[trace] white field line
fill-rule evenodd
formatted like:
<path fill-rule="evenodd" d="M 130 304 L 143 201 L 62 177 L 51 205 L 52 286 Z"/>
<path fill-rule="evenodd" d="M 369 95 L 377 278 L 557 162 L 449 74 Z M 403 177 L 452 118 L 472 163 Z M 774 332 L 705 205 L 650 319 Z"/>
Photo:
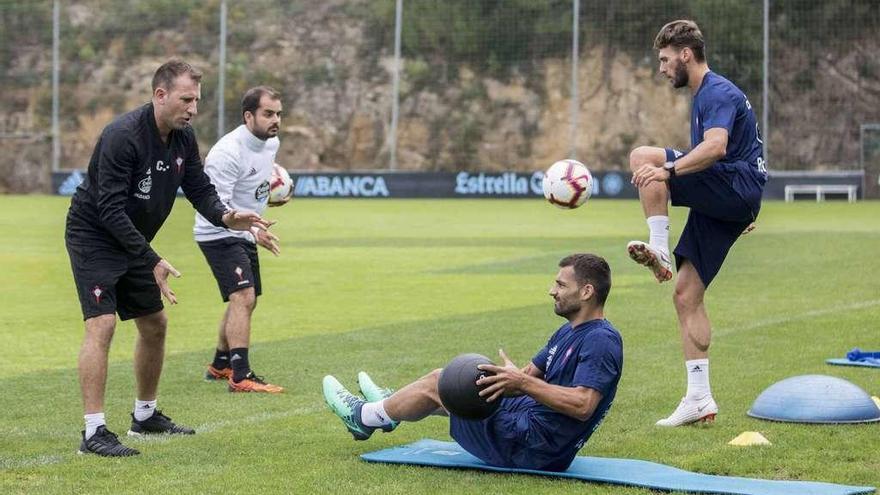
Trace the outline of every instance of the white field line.
<path fill-rule="evenodd" d="M 22 468 L 55 464 L 61 462 L 63 458 L 59 455 L 44 455 L 31 458 L 9 459 L 0 459 L 0 470 Z"/>
<path fill-rule="evenodd" d="M 258 413 L 247 417 L 205 423 L 195 427 L 197 434 L 205 434 L 214 432 L 230 426 L 238 426 L 244 424 L 254 424 L 287 417 L 310 414 L 321 411 L 324 407 L 311 406 L 298 408 L 287 411 Z M 0 470 L 34 467 L 60 463 L 64 461 L 64 456 L 58 455 L 43 455 L 29 458 L 16 458 L 6 459 L 0 458 Z M 171 435 L 160 435 L 141 437 L 129 437 L 122 433 L 120 441 L 132 445 L 143 443 L 162 443 L 176 439 Z"/>
<path fill-rule="evenodd" d="M 198 433 L 210 433 L 218 430 L 230 425 L 251 424 L 287 417 L 305 415 L 325 411 L 327 406 L 312 406 L 296 408 L 288 411 L 262 413 L 238 419 L 229 419 L 210 423 L 206 423 L 195 428 Z M 163 435 L 161 437 L 169 438 L 171 436 Z"/>
<path fill-rule="evenodd" d="M 880 299 L 875 299 L 830 307 L 821 309 L 812 310 L 793 315 L 778 316 L 750 322 L 744 325 L 740 325 L 731 327 L 725 327 L 712 331 L 713 338 L 730 334 L 742 331 L 748 331 L 760 328 L 788 323 L 849 310 L 856 310 L 880 306 Z"/>

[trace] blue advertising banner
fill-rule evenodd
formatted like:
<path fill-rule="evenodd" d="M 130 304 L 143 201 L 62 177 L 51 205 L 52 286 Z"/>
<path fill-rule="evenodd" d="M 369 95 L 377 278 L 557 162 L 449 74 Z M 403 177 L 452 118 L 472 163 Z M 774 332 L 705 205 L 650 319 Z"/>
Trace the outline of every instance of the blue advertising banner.
<path fill-rule="evenodd" d="M 531 198 L 543 196 L 542 187 L 543 172 L 524 173 L 520 172 L 505 172 L 493 173 L 464 171 L 456 173 L 420 172 L 396 172 L 317 173 L 299 172 L 290 172 L 295 184 L 294 197 L 335 198 L 499 198 Z M 637 191 L 629 185 L 630 173 L 608 172 L 594 173 L 592 197 L 625 198 L 638 198 Z M 72 172 L 60 172 L 53 174 L 53 190 L 59 195 L 72 195 L 85 176 L 84 172 L 76 170 Z"/>
<path fill-rule="evenodd" d="M 295 182 L 294 196 L 299 197 L 437 198 L 530 198 L 543 196 L 542 188 L 543 172 L 524 173 L 520 172 L 503 172 L 495 173 L 462 171 L 457 173 L 429 173 L 411 172 L 389 173 L 290 173 Z M 630 175 L 617 172 L 600 172 L 594 175 L 592 197 L 637 198 L 637 191 L 628 184 Z"/>
<path fill-rule="evenodd" d="M 530 172 L 383 172 L 315 173 L 294 171 L 290 173 L 295 183 L 293 196 L 305 198 L 535 198 L 543 196 L 542 187 L 543 171 Z M 864 173 L 860 171 L 819 173 L 813 172 L 772 172 L 764 193 L 765 199 L 783 199 L 786 184 L 847 184 L 857 186 L 861 198 Z M 608 171 L 593 173 L 592 198 L 638 199 L 638 192 L 630 183 L 631 174 L 627 172 Z M 52 177 L 53 191 L 60 195 L 72 195 L 85 176 L 83 171 L 76 170 L 71 172 L 55 172 Z"/>

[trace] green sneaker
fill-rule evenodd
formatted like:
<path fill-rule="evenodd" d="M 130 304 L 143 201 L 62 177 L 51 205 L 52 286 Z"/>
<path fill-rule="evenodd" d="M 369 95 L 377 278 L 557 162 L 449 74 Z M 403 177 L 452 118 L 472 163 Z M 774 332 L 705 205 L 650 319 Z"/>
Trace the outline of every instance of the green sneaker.
<path fill-rule="evenodd" d="M 393 391 L 389 388 L 381 388 L 375 384 L 366 372 L 360 371 L 357 377 L 360 390 L 362 395 L 370 402 L 377 402 L 386 399 L 392 395 Z M 398 426 L 399 422 L 394 421 L 389 425 L 381 429 L 386 432 L 392 431 Z"/>
<path fill-rule="evenodd" d="M 377 402 L 385 399 L 391 396 L 394 391 L 389 388 L 381 388 L 375 384 L 366 372 L 360 371 L 357 376 L 359 388 L 362 394 L 368 402 Z"/>
<path fill-rule="evenodd" d="M 323 392 L 325 400 L 330 408 L 343 422 L 348 430 L 353 436 L 355 440 L 364 440 L 368 439 L 376 428 L 364 425 L 361 420 L 361 409 L 366 402 L 362 399 L 352 394 L 333 376 L 328 375 L 323 378 Z"/>

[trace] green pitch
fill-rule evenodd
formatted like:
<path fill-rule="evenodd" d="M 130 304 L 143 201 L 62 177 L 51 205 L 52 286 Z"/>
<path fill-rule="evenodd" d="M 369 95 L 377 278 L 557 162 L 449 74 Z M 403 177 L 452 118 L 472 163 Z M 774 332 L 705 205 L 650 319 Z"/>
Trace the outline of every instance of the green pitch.
<path fill-rule="evenodd" d="M 192 209 L 183 199 L 153 244 L 184 276 L 171 282 L 181 304 L 168 309 L 170 324 L 159 406 L 175 420 L 198 429 L 194 437 L 127 441 L 142 452 L 141 457 L 117 460 L 75 455 L 82 423 L 76 363 L 83 328 L 62 237 L 68 198 L 0 196 L 0 338 L 3 375 L 0 379 L 0 493 L 364 493 L 387 494 L 442 493 L 651 493 L 645 490 L 550 479 L 363 463 L 358 454 L 426 437 L 448 440 L 447 420 L 435 417 L 356 444 L 321 401 L 320 378 L 329 372 L 354 389 L 358 370 L 367 370 L 379 384 L 397 388 L 462 352 L 478 352 L 496 358 L 500 347 L 522 366 L 560 324 L 547 293 L 559 258 L 574 251 L 592 251 L 607 258 L 614 278 L 606 315 L 624 335 L 625 367 L 615 406 L 581 454 L 645 459 L 705 473 L 777 479 L 817 480 L 860 485 L 880 485 L 880 459 L 876 447 L 880 425 L 802 426 L 753 420 L 745 414 L 756 396 L 771 383 L 795 375 L 819 373 L 846 378 L 874 395 L 880 394 L 880 370 L 825 366 L 824 358 L 842 357 L 849 348 L 880 349 L 880 203 L 767 203 L 754 233 L 738 241 L 706 300 L 714 326 L 711 378 L 720 413 L 715 426 L 662 429 L 652 423 L 670 413 L 684 392 L 685 378 L 670 284 L 658 285 L 648 271 L 627 260 L 625 242 L 647 235 L 637 202 L 595 201 L 576 211 L 562 211 L 536 200 L 413 201 L 303 200 L 267 212 L 284 244 L 279 259 L 262 250 L 264 294 L 255 313 L 251 359 L 256 371 L 288 389 L 282 396 L 231 395 L 221 383 L 205 383 L 201 377 L 212 352 L 222 307 L 215 283 L 191 236 Z M 106 410 L 109 429 L 125 434 L 134 397 L 132 372 L 133 324 L 119 324 L 112 348 Z M 761 431 L 774 445 L 739 449 L 726 443 L 743 431 Z M 673 210 L 673 234 L 681 230 L 685 211 Z"/>

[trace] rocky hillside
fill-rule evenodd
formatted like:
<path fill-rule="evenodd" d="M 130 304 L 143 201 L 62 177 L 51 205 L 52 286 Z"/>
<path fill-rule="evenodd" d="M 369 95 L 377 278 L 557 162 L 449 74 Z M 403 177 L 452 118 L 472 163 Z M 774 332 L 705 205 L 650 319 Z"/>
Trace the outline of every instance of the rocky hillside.
<path fill-rule="evenodd" d="M 226 102 L 226 131 L 238 122 L 238 98 L 249 85 L 271 84 L 284 93 L 285 113 L 279 162 L 290 169 L 317 170 L 387 169 L 391 112 L 392 46 L 377 43 L 366 13 L 370 2 L 334 0 L 317 3 L 230 2 Z M 448 65 L 408 56 L 401 85 L 398 156 L 400 170 L 535 170 L 570 153 L 570 61 L 553 56 L 531 63 L 526 71 L 502 77 L 492 77 L 464 62 L 454 68 L 455 77 L 448 77 Z M 204 155 L 216 138 L 217 43 L 216 0 L 193 2 L 181 16 L 150 16 L 150 10 L 118 13 L 95 0 L 72 2 L 63 10 L 62 134 L 63 168 L 85 168 L 100 129 L 116 115 L 148 100 L 152 71 L 171 55 L 181 55 L 205 72 L 200 113 L 195 122 Z M 854 49 L 819 56 L 798 47 L 784 47 L 773 56 L 770 145 L 771 168 L 855 167 L 858 160 L 858 129 L 861 122 L 880 122 L 880 41 L 875 37 L 858 41 Z M 594 169 L 626 168 L 628 151 L 636 144 L 688 146 L 689 94 L 673 90 L 657 76 L 654 62 L 595 45 L 580 56 L 578 122 L 576 156 Z M 43 34 L 2 52 L 7 66 L 2 107 L 5 133 L 23 137 L 0 139 L 0 190 L 45 190 L 48 184 L 51 45 Z M 3 29 L 43 14 L 5 12 Z M 752 103 L 760 105 L 760 94 L 753 94 Z"/>

